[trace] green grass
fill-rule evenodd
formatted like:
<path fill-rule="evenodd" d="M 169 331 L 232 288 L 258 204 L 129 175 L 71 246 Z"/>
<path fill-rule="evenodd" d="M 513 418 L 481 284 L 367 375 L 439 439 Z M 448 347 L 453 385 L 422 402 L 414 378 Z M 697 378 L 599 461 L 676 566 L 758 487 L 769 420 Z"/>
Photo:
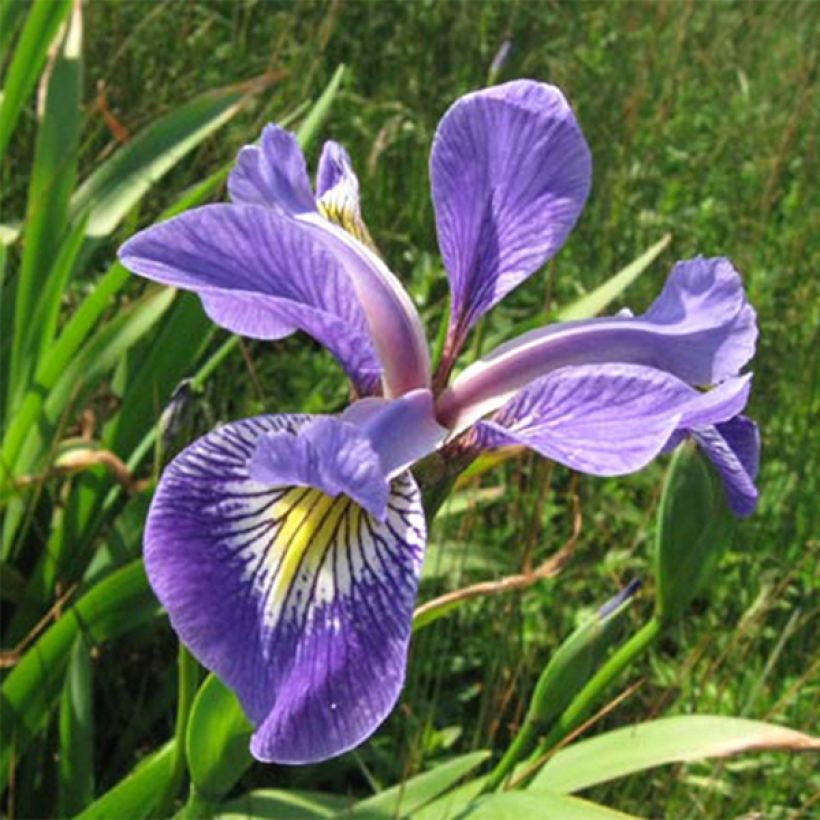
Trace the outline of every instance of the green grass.
<path fill-rule="evenodd" d="M 484 85 L 495 50 L 508 38 L 513 50 L 499 80 L 528 76 L 557 84 L 566 92 L 590 144 L 594 163 L 593 190 L 581 221 L 559 256 L 494 312 L 483 338 L 539 311 L 559 306 L 592 288 L 669 231 L 673 244 L 627 294 L 628 305 L 641 310 L 657 292 L 673 260 L 697 254 L 729 256 L 741 272 L 759 317 L 760 335 L 750 413 L 762 425 L 763 453 L 760 512 L 742 524 L 709 592 L 620 684 L 644 683 L 600 723 L 610 727 L 662 713 L 711 712 L 767 719 L 812 732 L 820 722 L 817 496 L 818 332 L 820 325 L 820 213 L 816 204 L 820 6 L 810 3 L 334 2 L 96 2 L 86 5 L 85 133 L 79 168 L 83 177 L 111 150 L 112 138 L 93 102 L 103 82 L 111 110 L 130 133 L 199 92 L 271 71 L 282 75 L 266 94 L 172 171 L 122 230 L 95 253 L 69 293 L 64 318 L 136 224 L 149 224 L 183 189 L 223 164 L 266 123 L 319 93 L 341 61 L 350 69 L 322 135 L 345 143 L 361 176 L 364 217 L 386 258 L 416 296 L 433 333 L 447 293 L 439 266 L 427 175 L 428 150 L 440 116 L 459 94 Z M 408 683 L 399 708 L 369 744 L 339 760 L 303 770 L 256 766 L 243 783 L 368 793 L 368 783 L 390 784 L 452 751 L 504 747 L 522 716 L 539 670 L 581 615 L 637 574 L 651 584 L 649 552 L 663 463 L 627 479 L 597 481 L 527 457 L 480 478 L 480 485 L 504 488 L 504 499 L 439 519 L 433 530 L 425 597 L 476 579 L 511 573 L 557 549 L 569 532 L 568 497 L 577 481 L 585 521 L 574 559 L 559 577 L 517 595 L 481 601 L 421 632 L 412 647 Z M 589 797 L 640 815 L 656 817 L 811 816 L 820 810 L 816 760 L 779 753 L 716 764 L 670 768 L 591 790 Z M 173 733 L 173 641 L 169 631 L 153 626 L 100 650 L 95 662 L 98 786 L 108 787 Z M 239 352 L 211 378 L 194 416 L 198 433 L 217 420 L 270 411 L 327 409 L 345 397 L 341 374 L 318 348 L 302 339 L 246 345 L 258 388 Z M 2 167 L 2 222 L 23 214 L 35 125 L 28 109 Z M 16 795 L 18 816 L 39 805 L 36 793 Z M 145 503 L 137 499 L 124 513 L 139 522 Z M 46 742 L 32 754 L 45 761 Z M 106 396 L 94 406 L 104 418 Z"/>

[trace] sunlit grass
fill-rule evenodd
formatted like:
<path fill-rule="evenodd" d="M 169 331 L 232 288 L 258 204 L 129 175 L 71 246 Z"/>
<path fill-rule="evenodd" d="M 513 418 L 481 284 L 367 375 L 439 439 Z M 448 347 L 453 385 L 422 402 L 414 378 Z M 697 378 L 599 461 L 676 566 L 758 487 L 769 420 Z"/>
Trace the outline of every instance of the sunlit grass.
<path fill-rule="evenodd" d="M 185 4 L 87 3 L 84 125 L 79 174 L 84 177 L 111 153 L 115 138 L 100 111 L 101 83 L 112 115 L 131 134 L 200 92 L 270 71 L 276 79 L 269 91 L 170 172 L 117 232 L 93 252 L 65 295 L 61 324 L 109 264 L 114 247 L 138 225 L 148 224 L 187 187 L 220 167 L 270 119 L 278 119 L 321 91 L 341 61 L 350 71 L 323 134 L 345 143 L 361 176 L 364 215 L 383 254 L 419 297 L 432 334 L 444 305 L 446 284 L 438 265 L 426 165 L 435 124 L 456 95 L 484 84 L 495 51 L 508 38 L 513 48 L 499 81 L 527 75 L 561 85 L 577 112 L 594 157 L 593 191 L 579 226 L 555 261 L 494 312 L 485 334 L 501 332 L 537 311 L 552 310 L 594 287 L 669 231 L 673 244 L 626 296 L 630 306 L 643 308 L 674 260 L 698 253 L 730 256 L 743 275 L 762 328 L 750 412 L 764 433 L 760 513 L 741 525 L 708 595 L 620 685 L 644 679 L 637 691 L 601 722 L 608 727 L 668 712 L 710 712 L 768 719 L 810 731 L 818 725 L 817 566 L 817 357 L 820 304 L 816 210 L 810 208 L 817 173 L 819 7 L 812 3 L 318 3 L 196 2 Z M 304 770 L 255 767 L 246 784 L 368 792 L 369 783 L 390 784 L 455 751 L 504 746 L 520 721 L 539 670 L 581 616 L 634 576 L 651 579 L 648 553 L 663 466 L 620 480 L 575 479 L 565 470 L 526 456 L 474 481 L 476 487 L 500 487 L 508 501 L 478 503 L 436 522 L 424 595 L 432 595 L 474 580 L 518 572 L 559 548 L 570 532 L 570 497 L 578 490 L 584 525 L 574 559 L 561 575 L 523 593 L 475 603 L 420 633 L 412 648 L 408 684 L 398 710 L 370 744 L 338 761 Z M 810 759 L 774 754 L 731 763 L 669 768 L 592 790 L 591 798 L 646 816 L 734 816 L 757 810 L 772 818 L 818 807 Z M 173 733 L 175 647 L 170 632 L 152 625 L 100 650 L 94 664 L 99 788 L 108 787 Z M 340 372 L 316 347 L 290 340 L 273 344 L 248 343 L 209 379 L 193 410 L 193 427 L 198 434 L 216 421 L 261 412 L 335 408 L 346 398 Z M 1 222 L 23 215 L 35 129 L 32 110 L 26 111 L 1 169 Z M 145 512 L 145 498 L 136 497 L 83 548 L 135 553 Z M 38 792 L 48 786 L 46 735 L 18 776 L 17 814 L 40 807 Z M 118 400 L 116 379 L 89 402 L 101 430 Z M 158 412 L 166 396 L 143 397 L 143 412 Z M 131 356 L 137 362 L 155 341 L 149 337 Z M 122 305 L 138 292 L 138 283 L 128 283 Z M 181 334 L 165 344 L 191 345 Z"/>

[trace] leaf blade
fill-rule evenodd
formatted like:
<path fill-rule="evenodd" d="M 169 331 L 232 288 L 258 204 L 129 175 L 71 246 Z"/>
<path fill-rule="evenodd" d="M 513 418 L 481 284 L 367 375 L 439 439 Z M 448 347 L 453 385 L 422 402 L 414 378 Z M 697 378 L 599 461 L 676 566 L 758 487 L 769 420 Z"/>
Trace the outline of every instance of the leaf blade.
<path fill-rule="evenodd" d="M 659 719 L 617 729 L 571 745 L 557 752 L 544 766 L 529 787 L 530 791 L 546 790 L 564 793 L 572 792 L 661 765 L 679 762 L 689 762 L 706 758 L 728 756 L 749 751 L 771 749 L 794 750 L 820 750 L 820 740 L 785 727 L 746 719 L 706 715 L 685 715 Z"/>

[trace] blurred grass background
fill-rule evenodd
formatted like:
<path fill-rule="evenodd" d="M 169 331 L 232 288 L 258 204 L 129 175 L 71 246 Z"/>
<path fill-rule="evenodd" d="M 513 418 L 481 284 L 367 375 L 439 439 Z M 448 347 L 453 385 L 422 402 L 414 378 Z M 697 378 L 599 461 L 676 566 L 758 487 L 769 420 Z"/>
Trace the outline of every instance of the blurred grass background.
<path fill-rule="evenodd" d="M 759 513 L 741 525 L 708 597 L 623 682 L 644 682 L 600 724 L 613 726 L 667 712 L 713 712 L 766 719 L 817 732 L 820 695 L 817 500 L 817 358 L 820 311 L 817 175 L 819 7 L 818 3 L 568 2 L 262 2 L 251 0 L 148 2 L 94 0 L 86 5 L 86 129 L 80 170 L 89 171 L 112 149 L 113 136 L 99 109 L 103 90 L 111 113 L 130 133 L 198 92 L 271 71 L 279 77 L 270 90 L 170 173 L 74 285 L 77 298 L 135 226 L 150 223 L 176 194 L 220 165 L 262 128 L 321 91 L 340 62 L 349 69 L 323 135 L 346 144 L 360 175 L 364 216 L 385 257 L 414 294 L 433 333 L 446 301 L 446 281 L 439 266 L 427 173 L 429 148 L 438 120 L 456 96 L 485 84 L 493 57 L 506 40 L 512 48 L 497 80 L 529 76 L 561 86 L 574 108 L 594 155 L 594 184 L 585 214 L 558 257 L 494 311 L 481 336 L 488 340 L 525 317 L 565 304 L 598 284 L 667 232 L 674 236 L 670 247 L 625 297 L 635 311 L 649 304 L 674 260 L 696 254 L 729 256 L 741 271 L 761 328 L 751 409 L 764 435 Z M 520 719 L 540 668 L 582 615 L 636 575 L 650 581 L 649 547 L 664 463 L 625 479 L 600 482 L 527 456 L 482 477 L 444 512 L 433 528 L 423 597 L 537 563 L 560 546 L 570 532 L 570 496 L 579 493 L 584 526 L 574 559 L 559 577 L 519 594 L 476 602 L 419 634 L 412 647 L 408 686 L 397 711 L 369 744 L 337 761 L 301 770 L 257 767 L 247 776 L 251 784 L 367 791 L 368 783 L 392 783 L 450 752 L 504 745 Z M 651 817 L 812 816 L 820 813 L 820 783 L 809 758 L 766 754 L 729 763 L 680 767 L 598 788 L 589 796 L 624 810 Z M 165 628 L 102 648 L 94 672 L 100 707 L 109 716 L 97 743 L 109 785 L 131 767 L 134 757 L 163 741 L 173 729 L 173 639 Z M 201 424 L 261 412 L 329 409 L 345 395 L 341 372 L 316 347 L 302 338 L 249 345 L 211 379 L 202 403 Z M 23 210 L 35 123 L 32 115 L 22 126 L 2 169 L 3 219 Z"/>

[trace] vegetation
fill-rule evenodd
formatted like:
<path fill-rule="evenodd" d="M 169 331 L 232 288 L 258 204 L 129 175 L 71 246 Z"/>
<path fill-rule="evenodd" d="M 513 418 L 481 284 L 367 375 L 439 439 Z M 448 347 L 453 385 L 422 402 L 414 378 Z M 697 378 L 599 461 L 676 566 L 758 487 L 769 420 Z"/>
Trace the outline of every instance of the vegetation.
<path fill-rule="evenodd" d="M 0 10 L 0 58 L 3 69 L 1 204 L 0 401 L 4 402 L 0 503 L 3 511 L 2 605 L 4 665 L 27 672 L 25 731 L 3 740 L 6 814 L 21 817 L 74 815 L 175 735 L 177 684 L 176 639 L 139 583 L 142 524 L 163 453 L 155 427 L 178 382 L 193 377 L 183 428 L 167 446 L 172 451 L 220 421 L 265 412 L 334 410 L 346 399 L 342 371 L 303 336 L 274 343 L 234 341 L 208 323 L 196 299 L 145 286 L 111 261 L 120 242 L 168 212 L 224 197 L 224 168 L 269 120 L 298 130 L 311 159 L 331 136 L 347 146 L 361 179 L 364 217 L 385 258 L 409 286 L 433 337 L 446 305 L 447 283 L 438 258 L 427 171 L 430 144 L 439 118 L 456 96 L 489 82 L 528 76 L 560 85 L 576 111 L 594 157 L 593 191 L 580 223 L 557 258 L 495 310 L 470 341 L 476 355 L 532 317 L 548 318 L 602 283 L 669 232 L 670 245 L 612 307 L 646 307 L 675 260 L 699 254 L 729 256 L 741 272 L 761 325 L 751 406 L 762 431 L 761 503 L 755 516 L 739 524 L 707 590 L 605 692 L 612 707 L 585 735 L 668 714 L 732 714 L 816 732 L 820 699 L 817 508 L 820 317 L 818 213 L 812 192 L 817 175 L 819 8 L 815 3 L 600 2 L 272 2 L 213 0 L 176 3 L 94 0 L 83 7 L 82 61 L 64 45 L 38 117 L 34 89 L 45 60 L 17 61 L 31 4 L 14 0 Z M 528 455 L 462 481 L 437 518 L 425 567 L 422 602 L 471 583 L 527 572 L 554 554 L 583 522 L 571 558 L 559 573 L 520 590 L 473 598 L 415 635 L 406 688 L 398 709 L 368 744 L 334 761 L 302 769 L 253 765 L 230 794 L 261 788 L 321 791 L 360 799 L 460 755 L 488 748 L 498 760 L 521 724 L 539 675 L 558 646 L 605 600 L 637 576 L 645 586 L 620 626 L 631 635 L 651 614 L 654 589 L 652 547 L 666 459 L 628 479 L 594 480 Z M 815 758 L 770 752 L 734 760 L 671 766 L 588 788 L 583 797 L 646 817 L 813 816 L 820 804 Z M 118 598 L 94 599 L 72 621 L 60 614 L 101 580 L 115 578 Z M 37 2 L 41 42 L 50 42 L 69 5 Z M 33 656 L 24 653 L 52 620 L 64 630 Z M 506 63 L 490 76 L 492 60 L 504 42 L 511 44 Z M 17 91 L 22 101 L 14 123 L 8 99 Z"/>

